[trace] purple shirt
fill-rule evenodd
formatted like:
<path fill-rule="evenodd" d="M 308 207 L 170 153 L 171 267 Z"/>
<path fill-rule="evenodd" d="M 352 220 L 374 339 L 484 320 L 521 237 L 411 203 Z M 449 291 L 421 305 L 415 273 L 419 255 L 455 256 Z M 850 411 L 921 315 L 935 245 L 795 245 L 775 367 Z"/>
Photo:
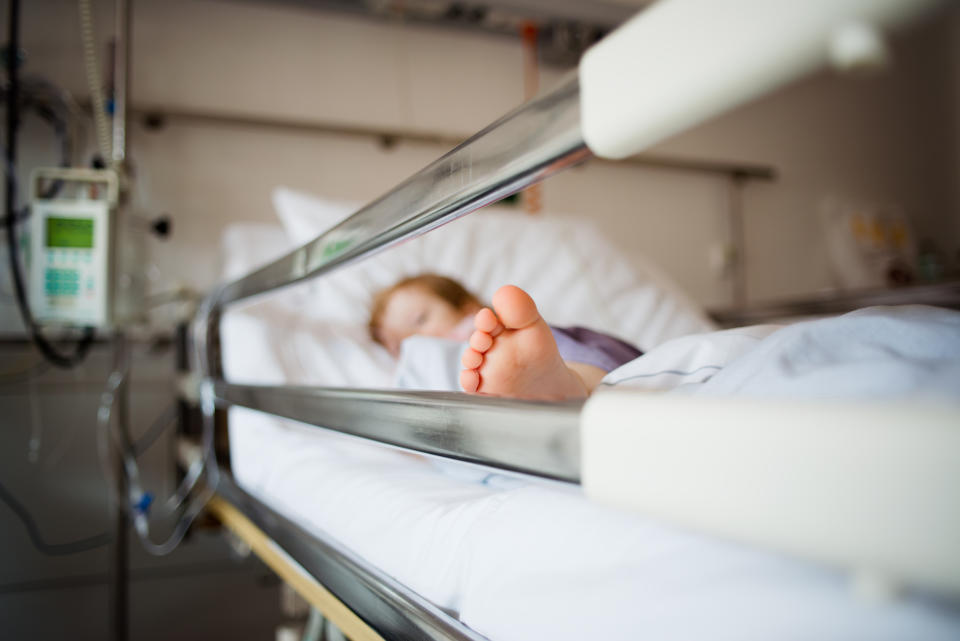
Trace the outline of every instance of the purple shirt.
<path fill-rule="evenodd" d="M 614 337 L 581 327 L 561 328 L 550 326 L 561 356 L 564 360 L 592 365 L 609 372 L 630 361 L 642 355 L 644 353 L 632 345 Z"/>

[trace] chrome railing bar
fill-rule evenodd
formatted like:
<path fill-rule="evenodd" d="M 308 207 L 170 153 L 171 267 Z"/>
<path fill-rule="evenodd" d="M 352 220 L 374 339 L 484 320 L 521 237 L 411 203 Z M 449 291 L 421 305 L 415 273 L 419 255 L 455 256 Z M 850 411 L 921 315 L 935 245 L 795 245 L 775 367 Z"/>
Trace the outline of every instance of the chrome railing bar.
<path fill-rule="evenodd" d="M 579 416 L 582 402 L 549 403 L 476 396 L 458 393 L 246 385 L 217 380 L 212 387 L 219 405 L 238 405 L 394 446 L 502 469 L 572 482 L 580 482 Z"/>
<path fill-rule="evenodd" d="M 393 189 L 307 244 L 250 274 L 223 286 L 216 296 L 217 307 L 322 274 L 352 261 L 429 231 L 443 224 L 518 191 L 590 156 L 580 132 L 579 84 L 575 73 L 555 90 L 530 101 L 498 120 Z"/>

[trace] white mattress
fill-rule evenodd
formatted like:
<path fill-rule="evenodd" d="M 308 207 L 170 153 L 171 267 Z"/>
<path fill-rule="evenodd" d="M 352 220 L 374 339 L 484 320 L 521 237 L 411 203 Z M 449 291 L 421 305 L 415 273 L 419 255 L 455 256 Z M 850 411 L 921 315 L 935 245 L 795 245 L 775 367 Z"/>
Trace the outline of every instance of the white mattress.
<path fill-rule="evenodd" d="M 240 486 L 307 527 L 333 536 L 361 556 L 493 640 L 566 639 L 960 639 L 960 613 L 911 597 L 878 604 L 858 597 L 844 574 L 758 550 L 697 536 L 642 517 L 598 506 L 581 498 L 577 487 L 487 472 L 481 468 L 422 458 L 236 408 L 230 414 L 233 467 Z"/>

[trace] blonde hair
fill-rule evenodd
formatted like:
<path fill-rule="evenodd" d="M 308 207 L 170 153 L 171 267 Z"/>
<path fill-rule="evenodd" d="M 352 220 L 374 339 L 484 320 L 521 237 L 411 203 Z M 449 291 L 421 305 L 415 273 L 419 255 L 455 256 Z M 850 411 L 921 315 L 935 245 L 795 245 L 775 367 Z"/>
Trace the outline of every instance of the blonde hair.
<path fill-rule="evenodd" d="M 482 307 L 480 300 L 456 280 L 433 273 L 426 273 L 420 275 L 404 278 L 392 286 L 378 292 L 373 298 L 368 329 L 370 336 L 376 343 L 384 344 L 379 335 L 379 329 L 388 303 L 393 294 L 402 289 L 418 287 L 436 296 L 458 310 L 462 310 L 472 305 Z"/>

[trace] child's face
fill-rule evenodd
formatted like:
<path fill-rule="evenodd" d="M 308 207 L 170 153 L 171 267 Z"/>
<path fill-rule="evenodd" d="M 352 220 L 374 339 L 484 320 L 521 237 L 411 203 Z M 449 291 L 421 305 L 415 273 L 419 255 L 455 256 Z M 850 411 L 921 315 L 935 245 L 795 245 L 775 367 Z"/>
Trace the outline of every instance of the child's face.
<path fill-rule="evenodd" d="M 450 338 L 457 327 L 472 310 L 468 309 L 458 309 L 446 301 L 423 287 L 411 286 L 401 288 L 391 294 L 385 305 L 379 328 L 380 340 L 393 355 L 399 354 L 400 342 L 413 335 L 422 335 L 443 338 Z"/>

